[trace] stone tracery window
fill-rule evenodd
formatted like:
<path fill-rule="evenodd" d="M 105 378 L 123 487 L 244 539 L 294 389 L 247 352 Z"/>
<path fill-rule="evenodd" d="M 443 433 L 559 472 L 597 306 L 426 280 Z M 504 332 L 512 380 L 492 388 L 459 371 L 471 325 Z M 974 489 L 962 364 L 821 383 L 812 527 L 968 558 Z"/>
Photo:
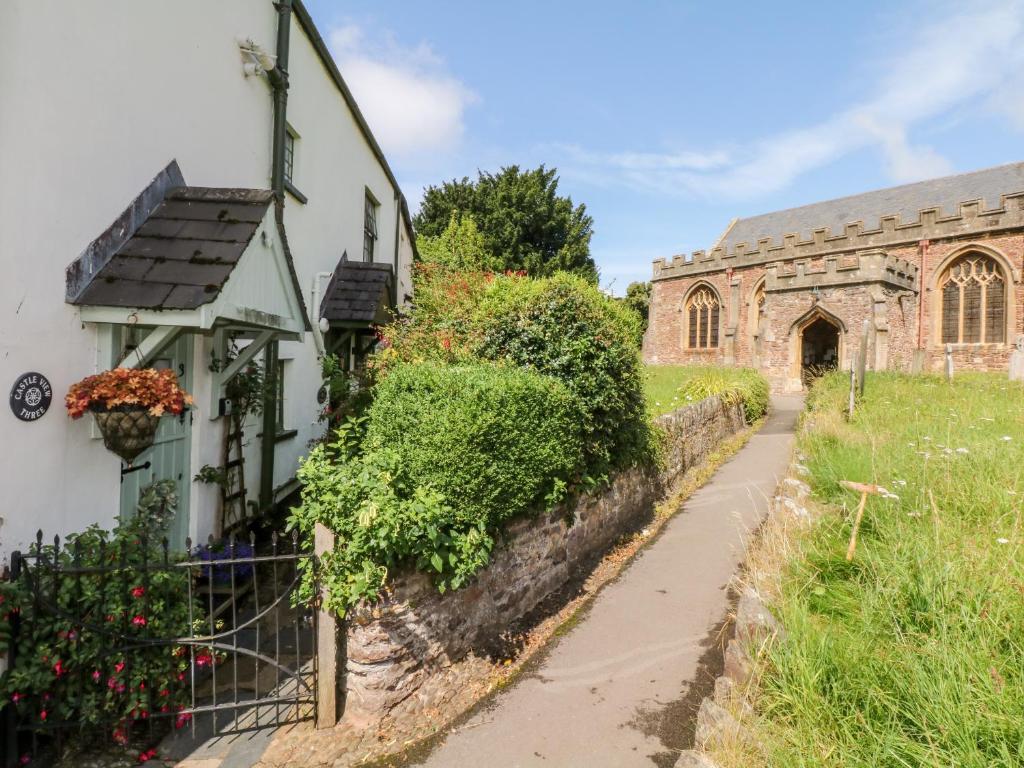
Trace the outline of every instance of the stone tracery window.
<path fill-rule="evenodd" d="M 691 294 L 687 301 L 685 310 L 687 314 L 688 324 L 688 348 L 695 349 L 718 348 L 720 305 L 717 295 L 709 287 L 700 287 Z"/>
<path fill-rule="evenodd" d="M 939 282 L 941 301 L 941 343 L 1001 343 L 1005 341 L 1006 314 L 1006 282 L 1001 268 L 993 258 L 979 253 L 969 253 L 957 259 L 947 268 Z"/>

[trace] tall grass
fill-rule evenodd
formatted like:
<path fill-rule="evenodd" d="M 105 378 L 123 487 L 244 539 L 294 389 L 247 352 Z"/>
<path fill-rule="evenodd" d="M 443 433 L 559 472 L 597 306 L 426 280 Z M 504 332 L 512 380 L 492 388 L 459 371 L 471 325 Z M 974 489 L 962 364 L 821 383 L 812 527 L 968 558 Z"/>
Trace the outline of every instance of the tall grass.
<path fill-rule="evenodd" d="M 644 377 L 648 410 L 655 416 L 663 414 L 713 395 L 721 396 L 728 403 L 743 402 L 748 421 L 753 422 L 765 415 L 769 404 L 769 386 L 767 380 L 754 369 L 726 366 L 695 365 L 685 366 L 646 366 Z"/>
<path fill-rule="evenodd" d="M 1021 512 L 1024 499 L 1024 389 L 997 375 L 962 375 L 951 385 L 940 378 L 876 374 L 868 379 L 866 397 L 849 424 L 841 417 L 846 391 L 845 377 L 831 374 L 817 384 L 808 398 L 809 427 L 798 442 L 815 495 L 829 510 L 801 538 L 782 574 L 775 606 L 789 636 L 770 650 L 757 698 L 757 731 L 768 766 L 946 766 L 968 768 L 1024 765 L 1024 568 Z M 881 484 L 899 498 L 870 498 L 853 563 L 844 560 L 856 495 L 839 488 L 842 479 Z"/>

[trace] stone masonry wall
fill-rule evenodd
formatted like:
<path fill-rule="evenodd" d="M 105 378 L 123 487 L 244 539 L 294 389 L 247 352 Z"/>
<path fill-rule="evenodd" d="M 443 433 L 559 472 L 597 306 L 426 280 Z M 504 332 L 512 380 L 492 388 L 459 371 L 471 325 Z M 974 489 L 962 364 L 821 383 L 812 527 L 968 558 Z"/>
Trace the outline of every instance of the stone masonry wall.
<path fill-rule="evenodd" d="M 833 313 L 846 325 L 843 364 L 857 351 L 863 319 L 868 318 L 882 334 L 877 344 L 872 336 L 868 368 L 941 371 L 946 353 L 938 330 L 940 299 L 935 282 L 954 258 L 970 250 L 986 253 L 998 261 L 1009 285 L 1005 342 L 954 345 L 952 352 L 956 370 L 1007 370 L 1014 343 L 1024 332 L 1024 192 L 1004 195 L 996 208 L 984 209 L 980 200 L 964 201 L 953 216 L 936 209 L 924 209 L 910 222 L 880 210 L 877 228 L 853 221 L 838 233 L 822 227 L 810 235 L 785 234 L 779 242 L 768 238 L 749 243 L 655 261 L 649 327 L 644 342 L 644 361 L 657 364 L 712 363 L 751 365 L 765 371 L 776 388 L 799 388 L 799 379 L 793 372 L 794 343 L 785 351 L 779 345 L 791 334 L 783 319 L 802 316 L 794 308 L 829 301 L 846 314 Z M 915 272 L 904 281 L 880 281 L 865 273 L 864 285 L 870 285 L 875 295 L 867 296 L 848 280 L 832 279 L 831 294 L 822 288 L 816 296 L 807 280 L 796 290 L 769 291 L 764 320 L 759 320 L 751 300 L 755 286 L 770 270 L 819 272 L 831 258 L 841 260 L 871 258 L 873 253 L 902 262 Z M 697 284 L 710 284 L 723 302 L 718 350 L 686 350 L 683 335 L 683 302 Z"/>
<path fill-rule="evenodd" d="M 347 628 L 346 704 L 343 722 L 370 726 L 400 716 L 412 716 L 438 707 L 451 697 L 451 692 L 479 672 L 459 662 L 475 652 L 486 652 L 504 632 L 600 557 L 622 534 L 641 526 L 651 518 L 655 502 L 685 470 L 701 464 L 723 439 L 741 430 L 744 424 L 742 405 L 724 405 L 718 398 L 710 398 L 662 417 L 657 421 L 667 433 L 666 467 L 659 473 L 640 468 L 621 472 L 605 491 L 581 498 L 572 511 L 561 509 L 511 525 L 492 556 L 492 562 L 466 587 L 442 596 L 423 573 L 398 575 L 387 599 L 354 613 Z"/>

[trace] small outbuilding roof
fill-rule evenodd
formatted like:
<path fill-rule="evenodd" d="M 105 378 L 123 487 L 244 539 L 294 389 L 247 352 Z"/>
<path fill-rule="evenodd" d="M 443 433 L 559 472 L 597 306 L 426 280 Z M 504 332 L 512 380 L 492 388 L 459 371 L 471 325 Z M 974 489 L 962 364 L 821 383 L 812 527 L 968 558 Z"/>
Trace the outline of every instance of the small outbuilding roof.
<path fill-rule="evenodd" d="M 960 203 L 982 199 L 984 209 L 991 210 L 1001 206 L 1001 196 L 1024 191 L 1024 163 L 1015 163 L 982 170 L 913 183 L 750 217 L 738 219 L 724 234 L 718 244 L 729 251 L 742 242 L 755 249 L 760 238 L 770 238 L 775 245 L 781 245 L 786 234 L 797 234 L 801 240 L 812 239 L 814 229 L 829 228 L 833 235 L 841 235 L 847 223 L 862 222 L 866 229 L 877 229 L 883 216 L 898 215 L 903 223 L 917 221 L 922 210 L 933 208 L 940 209 L 939 217 L 958 215 Z"/>
<path fill-rule="evenodd" d="M 344 255 L 336 268 L 327 287 L 319 309 L 321 317 L 332 323 L 346 325 L 366 325 L 387 323 L 390 319 L 388 311 L 393 304 L 392 297 L 393 270 L 390 264 L 378 263 L 350 262 Z"/>
<path fill-rule="evenodd" d="M 127 307 L 146 309 L 194 309 L 215 299 L 249 244 L 273 201 L 272 192 L 265 190 L 182 186 L 169 189 L 162 202 L 153 209 L 130 238 L 117 249 L 70 302 L 74 304 Z"/>

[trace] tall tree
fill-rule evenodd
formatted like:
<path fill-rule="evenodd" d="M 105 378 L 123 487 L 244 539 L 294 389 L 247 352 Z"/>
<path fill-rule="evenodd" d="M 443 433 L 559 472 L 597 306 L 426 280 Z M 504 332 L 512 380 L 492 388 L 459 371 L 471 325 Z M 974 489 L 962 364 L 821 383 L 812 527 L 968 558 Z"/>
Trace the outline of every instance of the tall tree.
<path fill-rule="evenodd" d="M 524 171 L 515 165 L 501 168 L 497 174 L 479 172 L 476 182 L 466 177 L 428 188 L 414 222 L 418 235 L 439 238 L 451 222 L 452 216 L 472 215 L 487 248 L 504 270 L 524 270 L 532 276 L 546 276 L 558 271 L 574 272 L 596 283 L 597 268 L 590 254 L 593 221 L 583 204 L 574 205 L 570 197 L 558 195 L 558 170 L 541 167 Z"/>

